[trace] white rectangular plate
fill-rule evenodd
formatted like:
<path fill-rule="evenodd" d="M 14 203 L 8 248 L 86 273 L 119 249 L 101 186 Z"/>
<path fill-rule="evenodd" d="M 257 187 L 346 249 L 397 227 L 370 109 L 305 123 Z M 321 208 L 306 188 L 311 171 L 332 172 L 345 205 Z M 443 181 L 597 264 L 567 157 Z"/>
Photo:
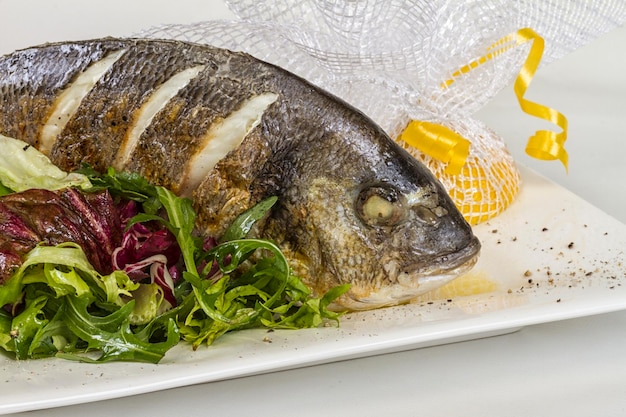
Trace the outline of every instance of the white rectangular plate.
<path fill-rule="evenodd" d="M 226 335 L 212 346 L 192 351 L 189 345 L 182 343 L 170 351 L 160 364 L 113 363 L 98 365 L 83 364 L 55 359 L 16 361 L 0 355 L 0 414 L 61 406 L 132 395 L 182 386 L 422 347 L 507 333 L 529 325 L 626 309 L 626 226 L 564 189 L 529 170 L 522 168 L 523 187 L 514 204 L 498 217 L 474 228 L 483 245 L 481 258 L 472 273 L 456 281 L 452 290 L 435 292 L 427 298 L 408 305 L 345 315 L 340 326 L 308 330 L 267 332 L 263 330 L 242 331 Z"/>

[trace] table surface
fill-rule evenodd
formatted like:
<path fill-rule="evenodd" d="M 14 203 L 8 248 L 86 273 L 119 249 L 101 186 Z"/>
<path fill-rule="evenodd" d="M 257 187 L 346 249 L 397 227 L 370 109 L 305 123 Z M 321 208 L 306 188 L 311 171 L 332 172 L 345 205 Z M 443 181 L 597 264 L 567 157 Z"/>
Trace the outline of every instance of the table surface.
<path fill-rule="evenodd" d="M 626 414 L 626 311 L 531 326 L 507 335 L 224 381 L 99 402 L 31 412 L 23 415 L 42 416 L 92 415 L 96 416 L 143 415 L 160 416 L 193 415 L 201 410 L 212 415 L 280 414 L 359 416 L 363 415 L 434 416 L 617 416 Z M 622 141 L 626 123 L 626 62 L 623 46 L 626 42 L 626 28 L 619 28 L 540 70 L 530 86 L 528 97 L 557 109 L 569 117 L 569 174 L 556 162 L 535 161 L 524 154 L 525 141 L 536 129 L 529 117 L 520 111 L 511 88 L 504 91 L 479 112 L 479 117 L 503 136 L 517 161 L 530 167 L 572 191 L 622 222 L 626 222 L 626 163 L 626 145 Z M 159 23 L 183 23 L 231 16 L 225 6 L 214 0 L 142 1 L 0 0 L 3 22 L 0 26 L 0 54 L 41 42 L 129 34 Z"/>

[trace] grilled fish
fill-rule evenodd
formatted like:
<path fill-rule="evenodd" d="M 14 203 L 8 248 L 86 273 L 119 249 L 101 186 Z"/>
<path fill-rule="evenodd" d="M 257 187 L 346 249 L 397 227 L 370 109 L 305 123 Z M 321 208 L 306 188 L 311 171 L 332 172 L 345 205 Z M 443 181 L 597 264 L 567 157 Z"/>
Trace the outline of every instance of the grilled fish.
<path fill-rule="evenodd" d="M 274 240 L 283 249 L 294 269 L 317 295 L 338 284 L 351 283 L 351 290 L 338 301 L 337 309 L 361 310 L 402 303 L 441 285 L 474 266 L 481 245 L 440 184 L 426 168 L 406 153 L 363 113 L 295 75 L 243 53 L 179 41 L 107 38 L 87 41 L 47 44 L 18 51 L 0 58 L 0 133 L 26 141 L 50 157 L 60 168 L 70 171 L 86 162 L 100 171 L 109 168 L 138 172 L 153 182 L 194 200 L 198 228 L 208 235 L 219 236 L 237 215 L 268 196 L 279 196 L 278 204 L 255 231 L 258 236 Z"/>

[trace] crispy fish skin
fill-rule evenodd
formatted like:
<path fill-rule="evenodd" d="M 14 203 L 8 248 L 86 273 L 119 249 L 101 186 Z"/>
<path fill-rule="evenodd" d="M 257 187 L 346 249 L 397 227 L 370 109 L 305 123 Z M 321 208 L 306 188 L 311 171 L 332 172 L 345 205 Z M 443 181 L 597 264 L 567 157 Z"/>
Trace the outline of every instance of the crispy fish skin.
<path fill-rule="evenodd" d="M 109 38 L 97 40 L 44 45 L 16 52 L 0 59 L 0 133 L 23 140 L 45 151 L 62 169 L 71 170 L 86 162 L 102 170 L 111 165 L 141 173 L 150 180 L 182 194 L 191 193 L 198 216 L 198 227 L 217 237 L 238 214 L 270 195 L 280 196 L 278 204 L 255 232 L 280 244 L 295 269 L 318 295 L 338 284 L 352 283 L 351 290 L 338 301 L 337 309 L 366 309 L 402 303 L 441 285 L 475 265 L 481 245 L 440 184 L 427 169 L 403 150 L 365 115 L 335 97 L 284 70 L 242 53 L 177 41 Z M 58 99 L 84 81 L 84 74 L 109 56 L 108 66 L 78 100 L 79 105 L 65 115 L 58 109 L 72 102 Z M 67 119 L 61 127 L 45 128 L 57 117 Z M 214 153 L 220 157 L 214 162 L 201 161 Z M 182 78 L 175 86 L 170 85 L 175 77 Z M 47 132 L 58 130 L 52 140 Z M 41 144 L 47 134 L 50 145 Z"/>
<path fill-rule="evenodd" d="M 7 136 L 19 138 L 29 138 L 30 143 L 37 146 L 41 131 L 48 114 L 50 105 L 58 95 L 76 75 L 105 56 L 109 52 L 120 47 L 119 43 L 114 42 L 110 44 L 95 45 L 79 44 L 60 47 L 63 51 L 46 49 L 36 50 L 27 50 L 15 55 L 10 55 L 4 58 L 0 67 L 1 74 L 2 119 L 3 131 Z M 41 69 L 41 61 L 47 62 L 45 70 Z"/>

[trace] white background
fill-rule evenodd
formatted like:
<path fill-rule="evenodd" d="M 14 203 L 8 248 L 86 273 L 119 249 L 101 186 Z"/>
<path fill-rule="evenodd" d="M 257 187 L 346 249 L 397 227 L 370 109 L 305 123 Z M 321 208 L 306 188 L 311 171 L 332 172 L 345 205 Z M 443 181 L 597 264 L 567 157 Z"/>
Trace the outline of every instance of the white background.
<path fill-rule="evenodd" d="M 24 415 L 45 416 L 91 415 L 96 416 L 145 415 L 156 416 L 189 415 L 228 415 L 457 416 L 626 416 L 626 313 L 620 312 L 529 327 L 509 335 L 231 380 L 94 403 L 33 412 Z M 589 201 L 622 222 L 626 222 L 626 146 L 623 142 L 626 125 L 626 29 L 618 29 L 539 71 L 528 92 L 528 98 L 556 108 L 568 117 L 570 130 L 567 146 L 570 156 L 570 171 L 567 175 L 560 163 L 533 161 L 523 153 L 526 140 L 539 126 L 521 111 L 510 87 L 479 113 L 480 118 L 506 138 L 509 148 L 519 162 L 528 165 Z M 227 10 L 219 1 L 183 0 L 171 1 L 0 0 L 0 53 L 48 41 L 124 35 L 161 23 L 184 23 L 230 16 Z"/>

